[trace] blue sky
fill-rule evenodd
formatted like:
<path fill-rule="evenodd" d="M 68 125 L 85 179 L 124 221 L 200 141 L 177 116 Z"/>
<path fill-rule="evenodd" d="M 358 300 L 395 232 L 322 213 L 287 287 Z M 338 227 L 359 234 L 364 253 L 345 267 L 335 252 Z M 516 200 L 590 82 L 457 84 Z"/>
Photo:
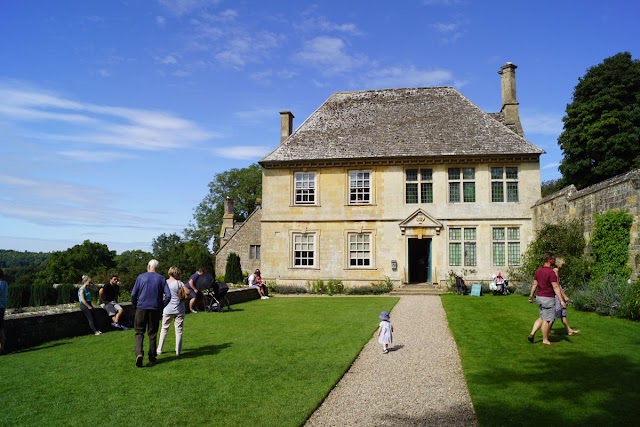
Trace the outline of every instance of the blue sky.
<path fill-rule="evenodd" d="M 561 153 L 557 145 L 565 109 L 580 76 L 605 58 L 625 50 L 638 57 L 640 7 L 635 1 L 517 2 L 466 0 L 343 1 L 107 0 L 85 1 L 3 0 L 0 7 L 0 249 L 39 251 L 64 250 L 87 239 L 107 244 L 111 250 L 150 249 L 152 239 L 163 233 L 181 233 L 192 219 L 194 207 L 204 198 L 214 174 L 253 163 L 279 145 L 279 110 L 293 111 L 295 129 L 335 91 L 452 85 L 483 110 L 493 113 L 501 108 L 499 67 L 509 60 L 517 65 L 517 95 L 526 138 L 548 152 L 541 157 L 542 180 L 558 178 Z"/>

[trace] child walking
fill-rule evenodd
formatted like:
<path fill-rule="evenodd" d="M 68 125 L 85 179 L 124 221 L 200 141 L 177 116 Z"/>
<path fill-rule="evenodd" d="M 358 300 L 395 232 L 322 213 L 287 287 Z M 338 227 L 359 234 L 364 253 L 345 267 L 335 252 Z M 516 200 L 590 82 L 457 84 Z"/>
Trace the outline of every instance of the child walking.
<path fill-rule="evenodd" d="M 378 342 L 383 345 L 383 353 L 386 354 L 389 352 L 388 346 L 392 343 L 392 339 L 393 327 L 390 320 L 389 311 L 382 311 L 379 317 L 381 320 L 376 335 L 378 338 Z"/>

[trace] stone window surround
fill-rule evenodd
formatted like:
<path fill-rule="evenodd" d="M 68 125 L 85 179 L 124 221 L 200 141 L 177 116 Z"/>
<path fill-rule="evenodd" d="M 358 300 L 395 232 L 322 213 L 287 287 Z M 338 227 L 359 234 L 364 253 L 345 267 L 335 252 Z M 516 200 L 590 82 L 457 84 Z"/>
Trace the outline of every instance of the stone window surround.
<path fill-rule="evenodd" d="M 504 164 L 506 165 L 499 165 L 491 164 L 489 167 L 491 186 L 491 203 L 519 203 L 519 167 L 514 165 Z M 502 200 L 494 200 L 497 198 L 494 194 L 494 183 L 496 184 L 501 183 Z M 510 197 L 509 186 L 515 184 L 515 200 L 509 200 Z M 494 178 L 494 169 L 501 169 L 501 178 Z M 514 170 L 515 168 L 515 176 L 509 176 L 509 169 Z"/>
<path fill-rule="evenodd" d="M 450 267 L 475 267 L 478 265 L 477 254 L 477 242 L 478 238 L 477 233 L 477 226 L 464 225 L 466 226 L 449 226 L 447 235 L 448 241 L 448 262 Z M 455 254 L 460 257 L 458 264 L 457 260 L 452 263 L 452 249 L 457 247 L 457 254 Z M 452 230 L 457 230 L 460 235 L 452 237 Z M 473 258 L 469 263 L 468 261 L 469 257 Z M 472 231 L 473 236 L 470 235 Z"/>
<path fill-rule="evenodd" d="M 313 230 L 290 230 L 290 262 L 291 268 L 298 269 L 319 269 L 319 231 Z M 312 252 L 312 256 L 299 256 L 300 262 L 304 259 L 313 261 L 311 265 L 301 265 L 303 264 L 296 265 L 297 258 L 296 257 L 296 244 L 305 245 L 311 245 L 311 251 L 297 251 L 300 252 Z M 311 237 L 311 241 L 301 238 L 303 237 Z"/>
<path fill-rule="evenodd" d="M 492 265 L 496 267 L 517 266 L 521 265 L 520 258 L 522 254 L 520 245 L 521 237 L 520 226 L 499 225 L 501 226 L 491 226 L 492 250 Z M 517 261 L 512 262 L 511 250 L 517 243 Z M 501 264 L 497 259 L 496 248 L 501 246 L 503 259 Z M 496 230 L 502 230 L 502 236 L 496 237 Z M 517 235 L 512 234 L 515 229 Z"/>
<path fill-rule="evenodd" d="M 376 234 L 374 229 L 361 229 L 355 230 L 345 230 L 345 268 L 358 270 L 367 269 L 376 269 L 375 262 L 376 258 L 375 253 L 375 244 Z M 351 265 L 351 254 L 352 252 L 350 246 L 352 236 L 363 236 L 365 235 L 369 237 L 369 259 L 369 265 Z"/>
<path fill-rule="evenodd" d="M 315 171 L 300 171 L 294 172 L 292 177 L 293 183 L 292 205 L 299 206 L 315 206 L 319 205 L 318 173 Z M 304 200 L 305 196 L 309 199 L 314 199 L 312 200 Z M 305 188 L 305 184 L 309 184 Z"/>

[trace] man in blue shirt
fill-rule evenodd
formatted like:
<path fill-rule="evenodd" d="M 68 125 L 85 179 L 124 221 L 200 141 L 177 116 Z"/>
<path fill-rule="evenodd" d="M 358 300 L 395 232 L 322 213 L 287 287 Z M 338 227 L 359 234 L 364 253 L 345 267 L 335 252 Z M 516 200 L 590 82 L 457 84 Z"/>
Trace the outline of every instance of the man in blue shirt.
<path fill-rule="evenodd" d="M 2 269 L 0 269 L 0 354 L 6 351 L 5 345 L 6 341 L 5 337 L 4 324 L 4 319 L 5 311 L 7 306 L 8 298 L 8 283 L 4 279 L 4 273 Z"/>
<path fill-rule="evenodd" d="M 149 340 L 149 350 L 148 354 L 149 364 L 151 367 L 157 363 L 157 335 L 162 314 L 162 309 L 169 303 L 171 296 L 165 277 L 156 272 L 159 265 L 158 260 L 152 259 L 148 264 L 146 273 L 140 274 L 137 278 L 131 294 L 131 301 L 135 311 L 134 325 L 135 331 L 135 341 L 136 367 L 142 367 L 144 355 L 143 345 L 145 330 L 148 334 Z"/>

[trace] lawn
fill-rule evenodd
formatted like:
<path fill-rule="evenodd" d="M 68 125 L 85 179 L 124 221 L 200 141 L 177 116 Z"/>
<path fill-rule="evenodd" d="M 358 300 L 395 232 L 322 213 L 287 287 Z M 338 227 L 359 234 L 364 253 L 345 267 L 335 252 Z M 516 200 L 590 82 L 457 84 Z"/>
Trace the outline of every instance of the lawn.
<path fill-rule="evenodd" d="M 266 301 L 259 300 L 236 305 L 232 312 L 191 314 L 186 317 L 183 353 L 178 359 L 175 355 L 173 326 L 157 366 L 136 368 L 134 362 L 134 331 L 116 331 L 97 336 L 92 335 L 56 341 L 34 348 L 0 357 L 0 426 L 174 426 L 178 425 L 255 426 L 297 426 L 302 425 L 348 368 L 375 331 L 380 310 L 390 310 L 399 299 L 390 297 L 304 298 L 276 297 Z"/>
<path fill-rule="evenodd" d="M 443 295 L 442 299 L 461 357 L 465 376 L 476 412 L 481 426 L 601 426 L 605 425 L 630 426 L 640 424 L 640 323 L 575 311 L 569 307 L 568 318 L 572 328 L 582 330 L 578 336 L 567 336 L 560 321 L 555 322 L 551 339 L 556 345 L 550 347 L 541 345 L 541 332 L 537 334 L 535 343 L 531 344 L 526 340 L 538 312 L 536 305 L 528 303 L 525 297 L 514 295 L 504 297 L 490 296 L 475 297 L 454 295 Z"/>

